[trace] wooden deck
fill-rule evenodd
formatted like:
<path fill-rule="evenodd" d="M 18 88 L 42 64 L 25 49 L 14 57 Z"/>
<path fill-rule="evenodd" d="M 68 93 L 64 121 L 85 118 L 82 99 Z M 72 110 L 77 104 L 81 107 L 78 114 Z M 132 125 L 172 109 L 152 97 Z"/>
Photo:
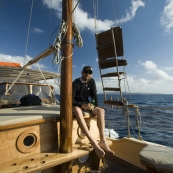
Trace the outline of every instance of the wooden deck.
<path fill-rule="evenodd" d="M 35 172 L 47 169 L 61 164 L 75 159 L 89 154 L 90 150 L 89 151 L 85 145 L 85 147 L 81 147 L 78 145 L 73 145 L 73 150 L 71 153 L 63 154 L 65 153 L 52 152 L 38 153 L 31 156 L 29 156 L 22 158 L 14 160 L 0 164 L 0 172 L 3 173 L 27 173 Z"/>
<path fill-rule="evenodd" d="M 59 121 L 60 115 L 60 105 L 42 104 L 44 105 L 32 106 L 23 106 L 8 108 L 4 108 L 0 109 L 0 131 L 16 128 L 29 125 L 42 123 L 50 121 L 56 122 L 54 121 Z M 90 117 L 89 113 L 83 112 L 85 118 L 89 118 Z"/>
<path fill-rule="evenodd" d="M 45 105 L 33 106 L 24 106 L 9 108 L 4 108 L 0 109 L 1 112 L 0 117 L 0 158 L 0 173 L 9 173 L 32 172 L 39 171 L 43 170 L 47 173 L 55 167 L 64 163 L 75 160 L 76 166 L 73 167 L 77 170 L 87 163 L 80 164 L 79 164 L 78 158 L 88 155 L 92 155 L 87 162 L 89 170 L 93 165 L 93 153 L 95 153 L 91 145 L 85 135 L 81 131 L 75 118 L 73 118 L 72 138 L 72 152 L 67 154 L 59 153 L 60 141 L 60 105 L 53 105 L 43 104 Z M 91 116 L 87 113 L 83 113 L 87 124 L 92 135 L 95 140 L 99 140 L 96 118 L 95 116 Z M 81 165 L 81 167 L 77 165 Z"/>
<path fill-rule="evenodd" d="M 46 173 L 63 163 L 74 160 L 74 170 L 85 170 L 89 169 L 94 162 L 93 158 L 93 148 L 89 143 L 85 136 L 81 138 L 77 133 L 79 129 L 75 117 L 73 120 L 73 149 L 72 153 L 64 154 L 58 152 L 59 148 L 59 144 L 58 140 L 59 136 L 59 129 L 60 107 L 59 105 L 52 105 L 44 104 L 46 105 L 34 106 L 25 106 L 9 108 L 0 109 L 1 112 L 0 117 L 0 144 L 1 142 L 0 151 L 1 152 L 0 159 L 0 173 L 6 173 L 35 172 L 45 170 L 42 172 Z M 105 165 L 102 169 L 98 171 L 94 170 L 88 172 L 111 173 L 127 173 L 125 172 L 134 173 L 145 173 L 145 171 L 122 160 L 115 156 L 111 156 L 107 155 L 106 158 Z M 96 121 L 96 117 L 91 118 L 88 113 L 84 113 L 85 120 L 89 125 L 91 131 L 94 138 L 98 140 L 98 136 Z M 31 146 L 24 146 L 23 144 L 24 138 L 32 136 L 36 139 L 36 143 L 33 147 Z M 78 158 L 82 157 L 89 155 L 90 159 L 84 163 L 80 163 Z M 113 141 L 108 141 L 110 146 Z"/>

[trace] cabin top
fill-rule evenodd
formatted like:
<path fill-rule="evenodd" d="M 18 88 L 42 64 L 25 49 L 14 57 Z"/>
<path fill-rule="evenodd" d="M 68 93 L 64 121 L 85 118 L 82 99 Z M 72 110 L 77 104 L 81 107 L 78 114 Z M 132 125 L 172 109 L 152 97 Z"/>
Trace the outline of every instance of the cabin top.
<path fill-rule="evenodd" d="M 0 69 L 0 79 L 5 79 L 6 81 L 12 79 L 14 79 L 15 80 L 19 75 L 22 71 L 23 70 L 25 71 L 21 74 L 20 79 L 21 80 L 25 80 L 40 81 L 45 79 L 43 78 L 45 77 L 46 80 L 50 79 L 59 78 L 60 76 L 60 74 L 54 73 L 52 72 L 42 71 L 43 75 L 41 73 L 39 70 L 35 70 L 27 68 L 18 67 L 6 66 L 1 66 Z M 43 76 L 44 75 L 44 77 Z"/>
<path fill-rule="evenodd" d="M 16 64 L 7 63 L 3 66 L 2 67 L 0 62 L 0 109 L 4 104 L 8 105 L 9 104 L 11 105 L 16 103 L 12 103 L 12 100 L 16 99 L 15 100 L 19 102 L 22 97 L 29 94 L 33 94 L 39 96 L 42 100 L 43 103 L 55 103 L 55 97 L 53 93 L 54 87 L 52 86 L 48 86 L 45 84 L 39 83 L 45 80 L 51 79 L 60 78 L 60 74 L 55 73 L 51 72 L 42 71 L 25 68 L 20 67 L 19 65 L 15 66 Z M 5 94 L 6 95 L 10 95 L 15 99 L 13 99 L 9 97 L 5 99 L 1 97 Z M 17 80 L 14 85 L 14 87 L 12 81 L 16 80 L 17 78 Z M 11 84 L 13 86 L 10 88 Z M 5 100 L 8 100 L 8 102 L 6 101 Z M 9 66 L 6 65 L 10 64 L 9 65 Z M 7 90 L 9 89 L 10 91 Z"/>
<path fill-rule="evenodd" d="M 1 109 L 0 122 L 0 127 L 4 125 L 9 125 L 19 123 L 27 122 L 37 120 L 41 120 L 45 119 L 54 118 L 55 120 L 59 119 L 60 113 L 60 106 L 58 105 L 42 104 L 44 105 L 32 106 L 23 106 L 8 108 Z"/>

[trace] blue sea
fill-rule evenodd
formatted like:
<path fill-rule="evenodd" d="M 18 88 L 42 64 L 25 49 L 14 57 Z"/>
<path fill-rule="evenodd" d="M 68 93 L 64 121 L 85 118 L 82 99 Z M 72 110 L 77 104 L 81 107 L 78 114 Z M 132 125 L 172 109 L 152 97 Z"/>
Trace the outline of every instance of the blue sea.
<path fill-rule="evenodd" d="M 140 117 L 136 118 L 136 111 L 133 107 L 128 109 L 130 122 L 130 133 L 131 137 L 138 138 L 138 128 L 136 124 L 136 119 L 140 123 L 141 121 L 140 128 L 140 134 L 143 140 L 160 144 L 168 146 L 173 147 L 173 94 L 133 94 L 129 95 L 122 95 L 127 100 L 129 104 L 134 104 L 138 106 L 140 113 Z M 120 138 L 128 136 L 127 125 L 127 120 L 123 113 L 122 108 L 115 106 L 112 110 L 111 105 L 104 105 L 104 94 L 98 94 L 98 101 L 99 107 L 105 108 L 105 122 L 106 128 L 116 132 Z M 111 96 L 114 101 L 120 95 L 112 95 L 110 94 L 106 96 L 108 100 Z M 60 100 L 59 96 L 56 97 Z"/>
<path fill-rule="evenodd" d="M 139 106 L 140 116 L 139 115 L 136 119 L 136 110 L 133 108 L 128 108 L 130 123 L 130 133 L 131 137 L 139 138 L 138 137 L 138 129 L 136 124 L 138 124 L 135 122 L 139 122 L 140 126 L 140 134 L 142 137 L 142 139 L 148 141 L 164 145 L 173 147 L 173 95 L 171 94 L 132 94 L 130 95 L 124 96 L 128 102 L 130 104 L 134 104 L 138 106 Z M 122 107 L 118 109 L 116 105 L 112 110 L 111 105 L 105 105 L 103 104 L 104 100 L 104 95 L 102 94 L 98 94 L 99 106 L 104 108 L 106 116 L 105 115 L 106 128 L 112 129 L 119 134 L 119 138 L 121 138 L 128 135 L 127 128 L 127 120 L 123 113 Z M 111 97 L 112 97 L 114 101 L 118 96 L 119 95 L 107 95 L 107 99 Z M 140 125 L 140 121 L 141 119 L 141 123 Z"/>

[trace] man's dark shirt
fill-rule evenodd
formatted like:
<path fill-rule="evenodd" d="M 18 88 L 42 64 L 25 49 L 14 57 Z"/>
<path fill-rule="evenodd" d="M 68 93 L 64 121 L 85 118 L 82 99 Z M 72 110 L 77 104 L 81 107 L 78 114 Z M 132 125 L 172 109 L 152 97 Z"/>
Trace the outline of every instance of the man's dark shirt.
<path fill-rule="evenodd" d="M 73 88 L 72 96 L 73 102 L 73 106 L 77 106 L 82 107 L 80 106 L 84 103 L 89 103 L 89 96 L 90 98 L 95 100 L 95 106 L 98 106 L 97 93 L 96 87 L 95 80 L 91 78 L 88 82 L 84 83 L 81 82 L 80 78 L 76 78 L 78 79 L 74 80 L 72 84 Z"/>

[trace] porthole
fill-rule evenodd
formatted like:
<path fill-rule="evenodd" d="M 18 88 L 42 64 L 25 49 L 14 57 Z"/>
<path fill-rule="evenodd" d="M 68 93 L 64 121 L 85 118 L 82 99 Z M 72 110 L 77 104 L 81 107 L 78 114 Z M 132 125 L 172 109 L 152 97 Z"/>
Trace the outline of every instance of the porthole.
<path fill-rule="evenodd" d="M 33 136 L 31 135 L 27 136 L 24 138 L 23 144 L 26 146 L 31 146 L 34 142 L 35 140 Z"/>
<path fill-rule="evenodd" d="M 17 140 L 17 147 L 20 152 L 27 153 L 31 152 L 36 149 L 40 141 L 40 138 L 37 132 L 38 131 L 32 130 L 27 130 L 25 131 L 19 135 L 18 139 Z"/>

